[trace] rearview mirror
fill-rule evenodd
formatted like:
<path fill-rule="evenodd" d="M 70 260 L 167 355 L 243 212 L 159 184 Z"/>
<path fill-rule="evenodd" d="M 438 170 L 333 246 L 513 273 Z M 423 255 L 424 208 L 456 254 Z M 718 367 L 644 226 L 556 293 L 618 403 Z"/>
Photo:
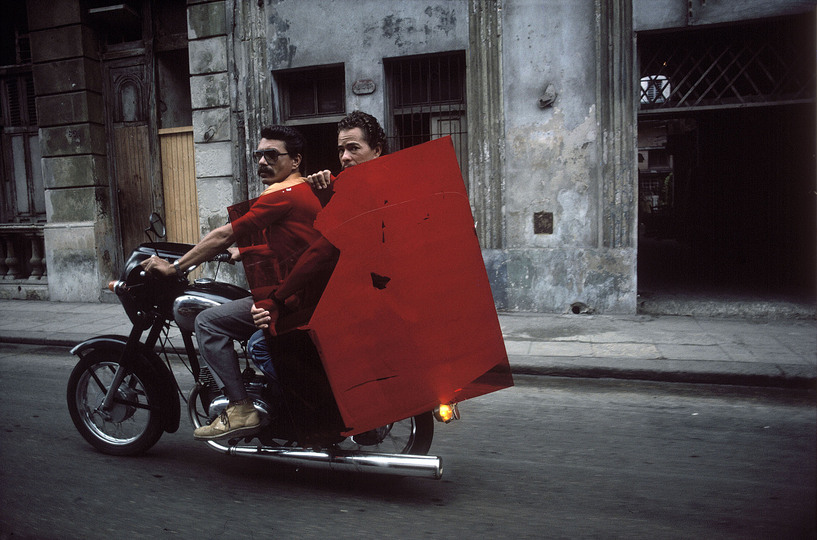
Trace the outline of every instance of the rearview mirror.
<path fill-rule="evenodd" d="M 157 238 L 165 238 L 166 234 L 166 227 L 160 215 L 156 212 L 152 212 L 149 218 L 149 227 L 145 229 L 145 232 L 151 241 L 153 241 Z"/>

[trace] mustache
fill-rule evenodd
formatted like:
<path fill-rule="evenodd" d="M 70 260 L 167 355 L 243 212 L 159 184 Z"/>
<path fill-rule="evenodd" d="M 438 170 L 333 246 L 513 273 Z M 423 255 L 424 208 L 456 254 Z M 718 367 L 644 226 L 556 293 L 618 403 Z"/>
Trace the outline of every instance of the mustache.
<path fill-rule="evenodd" d="M 265 173 L 269 175 L 274 175 L 274 170 L 270 167 L 267 165 L 259 165 L 257 169 L 257 173 L 259 176 L 263 173 Z"/>

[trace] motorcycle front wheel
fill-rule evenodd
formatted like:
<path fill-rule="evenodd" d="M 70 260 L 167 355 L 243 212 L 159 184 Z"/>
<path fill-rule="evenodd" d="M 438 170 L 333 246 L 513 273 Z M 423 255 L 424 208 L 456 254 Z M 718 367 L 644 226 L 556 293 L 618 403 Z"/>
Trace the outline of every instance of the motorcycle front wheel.
<path fill-rule="evenodd" d="M 154 408 L 159 402 L 159 390 L 155 382 L 138 369 L 128 370 L 117 390 L 112 405 L 105 411 L 101 406 L 119 365 L 118 357 L 114 353 L 101 350 L 89 353 L 78 362 L 69 378 L 67 392 L 67 404 L 73 423 L 82 436 L 94 447 L 105 454 L 123 456 L 136 455 L 145 452 L 157 442 L 163 433 L 161 418 Z"/>

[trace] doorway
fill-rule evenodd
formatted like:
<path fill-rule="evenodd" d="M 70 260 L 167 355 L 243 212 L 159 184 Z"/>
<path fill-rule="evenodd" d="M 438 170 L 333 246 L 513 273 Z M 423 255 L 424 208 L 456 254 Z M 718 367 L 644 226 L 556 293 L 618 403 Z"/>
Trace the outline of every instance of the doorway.
<path fill-rule="evenodd" d="M 151 138 L 151 125 L 147 108 L 149 87 L 145 58 L 141 55 L 105 62 L 108 102 L 112 104 L 108 112 L 111 132 L 113 136 L 109 143 L 112 169 L 111 174 L 118 219 L 118 224 L 122 240 L 123 253 L 127 254 L 139 244 L 145 241 L 144 230 L 147 217 L 154 210 L 161 207 L 161 183 L 154 184 L 159 178 L 154 172 L 151 156 L 155 154 L 154 144 Z"/>
<path fill-rule="evenodd" d="M 638 120 L 639 196 L 638 289 L 642 297 L 684 294 L 711 299 L 783 300 L 814 303 L 817 268 L 817 214 L 815 196 L 815 69 L 813 58 L 815 31 L 813 14 L 740 23 L 638 34 L 640 87 Z"/>
<path fill-rule="evenodd" d="M 639 292 L 642 296 L 691 294 L 696 296 L 815 301 L 815 274 L 817 267 L 817 243 L 815 207 L 814 104 L 717 110 L 639 122 L 639 224 L 638 269 Z"/>

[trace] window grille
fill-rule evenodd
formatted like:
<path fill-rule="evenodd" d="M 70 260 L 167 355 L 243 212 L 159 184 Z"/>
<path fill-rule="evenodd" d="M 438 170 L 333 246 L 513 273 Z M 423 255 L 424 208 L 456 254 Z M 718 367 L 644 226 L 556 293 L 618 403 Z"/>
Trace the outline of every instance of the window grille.
<path fill-rule="evenodd" d="M 638 34 L 638 48 L 640 63 L 640 113 L 646 113 L 677 109 L 689 110 L 740 107 L 773 103 L 797 103 L 813 101 L 815 89 L 815 74 L 813 58 L 814 44 L 813 31 L 806 18 L 785 18 L 776 20 L 713 28 L 645 34 Z"/>
<path fill-rule="evenodd" d="M 15 32 L 15 42 L 16 64 L 26 64 L 31 63 L 32 59 L 31 54 L 30 41 L 28 33 L 21 33 L 18 31 Z"/>
<path fill-rule="evenodd" d="M 451 136 L 463 176 L 467 176 L 467 129 L 466 120 L 465 53 L 460 52 L 389 59 L 384 59 L 390 114 L 386 125 L 391 150 L 395 151 L 445 136 Z"/>

